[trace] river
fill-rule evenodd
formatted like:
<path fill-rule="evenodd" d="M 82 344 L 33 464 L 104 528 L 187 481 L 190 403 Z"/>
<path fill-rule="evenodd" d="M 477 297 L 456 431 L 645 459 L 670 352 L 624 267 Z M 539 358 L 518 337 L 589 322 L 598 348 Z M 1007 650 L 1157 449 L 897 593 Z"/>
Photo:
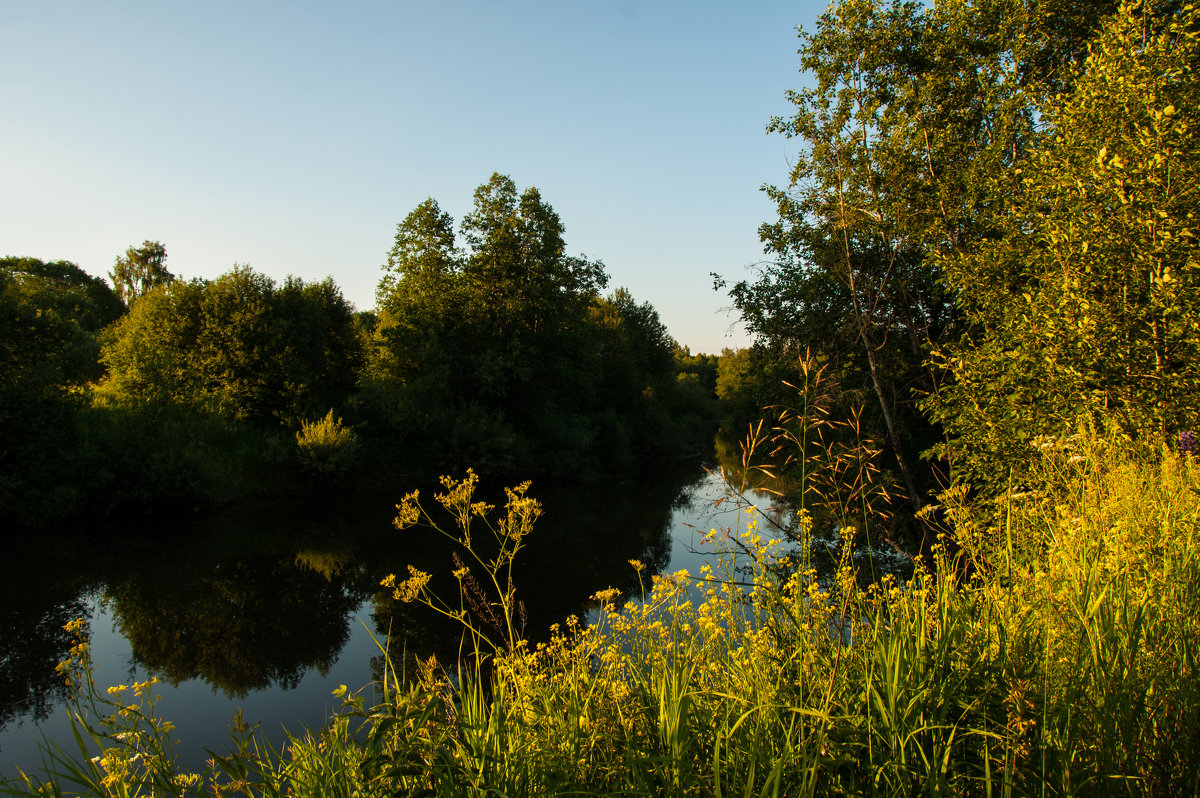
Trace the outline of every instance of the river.
<path fill-rule="evenodd" d="M 90 639 L 96 683 L 101 687 L 158 676 L 158 714 L 176 723 L 181 765 L 199 770 L 208 750 L 226 750 L 231 719 L 239 709 L 276 746 L 285 739 L 282 731 L 318 727 L 339 703 L 331 693 L 341 685 L 360 689 L 379 677 L 378 641 L 390 638 L 393 649 L 409 656 L 440 653 L 445 660 L 457 650 L 460 631 L 431 613 L 392 601 L 378 583 L 388 573 L 404 574 L 409 563 L 436 575 L 432 586 L 453 590 L 449 545 L 429 529 L 396 530 L 392 525 L 398 493 L 247 503 L 143 522 L 121 530 L 105 526 L 16 544 L 0 569 L 5 597 L 0 614 L 0 776 L 14 777 L 16 767 L 37 769 L 42 737 L 66 746 L 71 739 L 60 678 L 53 670 L 71 646 L 63 624 L 82 616 Z M 701 541 L 710 530 L 738 526 L 738 510 L 722 478 L 695 463 L 634 482 L 576 485 L 534 485 L 529 492 L 546 508 L 520 559 L 515 583 L 528 610 L 527 635 L 535 639 L 570 614 L 587 618 L 592 593 L 613 586 L 630 596 L 639 584 L 629 559 L 641 559 L 652 573 L 686 568 L 695 575 L 714 552 Z M 778 520 L 768 495 L 748 492 L 742 497 Z"/>

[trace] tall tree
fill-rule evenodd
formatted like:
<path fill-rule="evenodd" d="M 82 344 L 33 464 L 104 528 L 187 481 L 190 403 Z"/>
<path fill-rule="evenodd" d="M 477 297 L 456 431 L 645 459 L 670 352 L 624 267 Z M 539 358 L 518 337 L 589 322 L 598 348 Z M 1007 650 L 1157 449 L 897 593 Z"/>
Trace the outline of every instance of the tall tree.
<path fill-rule="evenodd" d="M 128 306 L 132 306 L 135 301 L 156 286 L 171 282 L 175 278 L 166 267 L 167 254 L 165 248 L 160 242 L 147 240 L 139 247 L 129 247 L 123 255 L 117 257 L 110 277 L 120 298 Z"/>
<path fill-rule="evenodd" d="M 620 467 L 635 447 L 642 453 L 660 452 L 672 446 L 672 409 L 688 407 L 674 416 L 705 419 L 707 395 L 696 383 L 679 384 L 673 356 L 674 344 L 653 308 L 621 290 L 609 299 L 599 295 L 607 280 L 602 263 L 567 253 L 563 221 L 535 187 L 519 190 L 513 179 L 496 173 L 475 191 L 473 209 L 462 219 L 460 250 L 452 219 L 431 198 L 420 204 L 400 223 L 377 294 L 378 321 L 364 393 L 379 422 L 390 426 L 411 448 L 427 453 L 422 465 L 561 474 Z M 441 463 L 427 462 L 435 452 L 444 459 Z"/>
<path fill-rule="evenodd" d="M 1154 1 L 1125 3 L 1093 43 L 1077 86 L 1045 111 L 1051 134 L 1020 174 L 1022 193 L 995 235 L 944 259 L 945 272 L 969 321 L 960 339 L 948 342 L 937 354 L 955 380 L 926 404 L 953 439 L 943 449 L 964 476 L 978 478 L 1020 469 L 1036 436 L 1064 434 L 1081 418 L 1116 421 L 1127 434 L 1169 434 L 1194 427 L 1200 412 L 1200 259 L 1197 248 L 1200 174 L 1200 82 L 1194 72 L 1200 60 L 1200 16 L 1191 5 L 1177 10 Z"/>
<path fill-rule="evenodd" d="M 35 258 L 0 258 L 0 518 L 43 521 L 71 502 L 74 490 L 67 475 L 77 443 L 73 417 L 84 401 L 86 385 L 100 376 L 98 333 L 124 311 L 123 304 L 102 280 L 88 275 L 75 264 L 64 261 L 44 262 Z"/>
<path fill-rule="evenodd" d="M 954 296 L 943 288 L 937 256 L 991 235 L 1020 188 L 1005 180 L 1036 138 L 1039 105 L 1066 83 L 1099 14 L 1111 7 L 1111 0 L 1085 4 L 991 0 L 933 3 L 841 0 L 819 19 L 814 34 L 801 32 L 801 64 L 816 79 L 813 87 L 789 94 L 795 115 L 773 120 L 768 130 L 799 139 L 804 144 L 785 187 L 766 187 L 780 215 L 759 231 L 771 261 L 756 277 L 733 285 L 731 296 L 759 347 L 779 360 L 811 351 L 833 368 L 833 375 L 846 387 L 859 387 L 875 398 L 876 416 L 915 507 L 922 502 L 912 456 L 932 442 L 934 433 L 916 410 L 916 395 L 938 391 L 939 373 L 924 366 L 926 348 L 942 339 L 954 321 Z"/>

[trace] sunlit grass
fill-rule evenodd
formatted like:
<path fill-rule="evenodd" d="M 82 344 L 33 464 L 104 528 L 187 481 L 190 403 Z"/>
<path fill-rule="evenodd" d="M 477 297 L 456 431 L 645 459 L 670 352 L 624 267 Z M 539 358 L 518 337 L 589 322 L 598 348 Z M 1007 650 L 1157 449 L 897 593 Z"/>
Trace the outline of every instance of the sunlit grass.
<path fill-rule="evenodd" d="M 318 732 L 291 737 L 280 751 L 270 751 L 243 724 L 231 749 L 204 774 L 175 774 L 164 724 L 144 701 L 136 711 L 120 709 L 125 695 L 98 697 L 83 648 L 68 669 L 79 691 L 75 718 L 80 754 L 52 748 L 41 775 L 9 783 L 9 791 L 63 794 L 446 795 L 1185 795 L 1196 794 L 1200 756 L 1200 684 L 1195 651 L 1200 635 L 1200 467 L 1188 458 L 1089 433 L 1038 442 L 1038 479 L 986 506 L 973 505 L 964 490 L 952 491 L 928 518 L 945 526 L 932 558 L 904 585 L 887 578 L 864 588 L 853 569 L 849 528 L 834 577 L 819 578 L 804 554 L 760 537 L 753 515 L 723 539 L 729 557 L 715 571 L 651 575 L 634 560 L 642 586 L 638 595 L 596 594 L 597 622 L 566 619 L 544 643 L 532 644 L 518 634 L 521 608 L 507 571 L 540 508 L 519 488 L 493 526 L 493 509 L 473 501 L 474 479 L 446 480 L 439 500 L 457 521 L 443 532 L 465 544 L 457 572 L 461 598 L 434 596 L 419 571 L 388 583 L 396 599 L 427 602 L 464 624 L 466 647 L 458 662 L 425 661 L 407 673 L 387 656 L 382 683 L 360 693 L 339 690 L 345 707 Z M 413 496 L 400 506 L 399 526 L 434 522 Z"/>

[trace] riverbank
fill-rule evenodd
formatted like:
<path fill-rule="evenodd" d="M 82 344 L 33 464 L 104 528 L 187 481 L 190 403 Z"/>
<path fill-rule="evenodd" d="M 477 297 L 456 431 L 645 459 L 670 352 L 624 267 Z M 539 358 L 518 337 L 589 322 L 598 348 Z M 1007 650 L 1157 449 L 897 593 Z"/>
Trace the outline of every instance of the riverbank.
<path fill-rule="evenodd" d="M 71 765 L 92 790 L 148 789 L 191 794 L 217 787 L 259 794 L 670 794 L 1113 794 L 1181 795 L 1195 793 L 1200 765 L 1200 682 L 1193 646 L 1200 632 L 1200 467 L 1193 459 L 1108 438 L 1083 435 L 1039 441 L 1037 480 L 989 505 L 971 505 L 961 489 L 942 498 L 943 542 L 933 564 L 903 586 L 887 580 L 864 590 L 854 577 L 848 547 L 836 578 L 819 580 L 803 561 L 782 564 L 748 518 L 739 530 L 752 570 L 662 576 L 644 581 L 644 600 L 625 603 L 603 592 L 604 622 L 593 627 L 567 620 L 545 645 L 498 645 L 485 667 L 471 654 L 455 662 L 427 661 L 416 673 L 385 669 L 382 682 L 362 693 L 341 693 L 342 707 L 319 732 L 300 734 L 274 754 L 246 742 L 207 773 L 179 774 L 155 747 L 150 694 L 91 692 L 102 701 L 88 723 L 114 734 L 104 758 Z M 85 655 L 73 665 L 85 704 L 89 691 Z M 395 580 L 404 597 L 422 598 L 413 574 Z M 62 763 L 54 783 L 70 794 L 72 773 Z M 699 577 L 706 599 L 696 604 L 684 595 Z"/>

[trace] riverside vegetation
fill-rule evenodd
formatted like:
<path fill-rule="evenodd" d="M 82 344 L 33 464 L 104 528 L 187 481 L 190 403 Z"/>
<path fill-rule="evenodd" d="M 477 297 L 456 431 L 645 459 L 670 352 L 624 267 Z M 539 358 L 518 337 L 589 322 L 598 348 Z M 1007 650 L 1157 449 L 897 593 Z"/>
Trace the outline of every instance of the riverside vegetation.
<path fill-rule="evenodd" d="M 192 506 L 254 495 L 318 489 L 391 486 L 470 466 L 483 473 L 598 478 L 703 449 L 716 426 L 715 357 L 695 356 L 672 340 L 654 308 L 620 288 L 606 296 L 604 264 L 567 254 L 562 221 L 534 187 L 520 193 L 511 178 L 496 174 L 475 192 L 475 209 L 460 224 L 466 247 L 457 244 L 453 220 L 430 198 L 400 222 L 377 290 L 375 311 L 355 312 L 332 279 L 309 283 L 291 276 L 280 284 L 242 264 L 214 280 L 177 280 L 166 268 L 166 247 L 150 240 L 117 259 L 112 287 L 70 263 L 11 257 L 0 263 L 0 478 L 0 519 L 26 527 L 163 506 Z"/>
<path fill-rule="evenodd" d="M 541 509 L 522 484 L 500 510 L 474 500 L 475 476 L 445 480 L 435 499 L 454 521 L 442 527 L 411 493 L 398 508 L 397 528 L 429 525 L 463 545 L 455 564 L 456 597 L 430 591 L 431 575 L 415 569 L 382 585 L 399 601 L 424 602 L 463 623 L 465 645 L 457 662 L 407 661 L 388 650 L 383 680 L 363 692 L 338 691 L 345 704 L 324 727 L 292 735 L 280 750 L 271 750 L 238 718 L 230 751 L 214 756 L 206 773 L 180 773 L 172 760 L 172 725 L 155 714 L 152 683 L 99 690 L 90 679 L 85 638 L 61 668 L 75 689 L 76 750 L 49 745 L 43 775 L 29 774 L 6 788 L 16 794 L 475 795 L 1184 795 L 1200 788 L 1200 675 L 1195 652 L 1200 626 L 1200 463 L 1187 454 L 1086 430 L 1036 442 L 1029 484 L 975 504 L 959 488 L 947 492 L 936 514 L 947 523 L 930 558 L 903 586 L 888 578 L 863 586 L 852 563 L 853 527 L 846 527 L 834 576 L 818 579 L 806 541 L 788 550 L 760 535 L 754 514 L 712 539 L 726 551 L 721 569 L 655 575 L 631 598 L 601 590 L 595 624 L 568 618 L 545 643 L 531 644 L 520 634 L 521 607 L 508 572 Z"/>
<path fill-rule="evenodd" d="M 430 199 L 399 225 L 374 314 L 354 316 L 332 286 L 275 285 L 243 268 L 208 284 L 162 280 L 160 248 L 128 253 L 131 312 L 105 328 L 116 307 L 69 265 L 22 261 L 0 270 L 4 358 L 17 366 L 0 374 L 0 416 L 10 457 L 0 464 L 0 495 L 41 495 L 41 507 L 74 501 L 69 474 L 95 470 L 97 486 L 153 496 L 251 471 L 272 439 L 315 480 L 350 475 L 398 443 L 445 456 L 426 466 L 457 474 L 434 497 L 450 521 L 409 494 L 399 507 L 398 527 L 432 527 L 461 545 L 446 580 L 415 568 L 383 581 L 384 600 L 421 602 L 463 625 L 458 657 L 415 661 L 382 642 L 383 678 L 363 691 L 339 690 L 344 709 L 273 751 L 239 717 L 230 751 L 215 753 L 206 772 L 177 771 L 171 726 L 154 712 L 153 684 L 96 687 L 82 636 L 61 669 L 74 689 L 75 744 L 48 743 L 43 768 L 4 785 L 12 793 L 331 795 L 1195 795 L 1200 793 L 1200 473 L 1194 435 L 1200 412 L 1200 275 L 1195 226 L 1200 169 L 1200 12 L 1176 0 L 892 3 L 839 0 L 800 41 L 814 87 L 791 95 L 797 113 L 770 126 L 804 144 L 786 188 L 769 188 L 780 217 L 760 230 L 773 262 L 730 290 L 755 346 L 712 362 L 673 347 L 652 309 L 619 292 L 603 298 L 599 264 L 563 254 L 560 222 L 538 194 L 498 175 L 479 189 L 458 248 L 450 218 Z M 668 452 L 703 422 L 713 387 L 739 415 L 773 405 L 773 434 L 755 425 L 740 475 L 764 466 L 790 486 L 793 543 L 769 543 L 752 515 L 712 540 L 726 551 L 723 568 L 696 574 L 651 574 L 632 561 L 642 586 L 634 596 L 598 591 L 594 624 L 568 618 L 543 641 L 522 629 L 523 610 L 510 570 L 541 509 L 522 484 L 499 510 L 476 500 L 472 465 L 497 473 L 527 464 L 578 475 L 622 467 L 643 447 Z M 910 580 L 868 579 L 855 564 L 854 539 L 882 536 L 892 494 L 904 496 L 924 540 Z M 292 333 L 339 329 L 364 358 L 313 358 L 286 345 Z M 834 524 L 840 534 L 832 577 L 812 567 Z M 58 464 L 44 457 L 51 446 L 78 456 Z M 240 356 L 267 352 L 269 369 Z"/>

